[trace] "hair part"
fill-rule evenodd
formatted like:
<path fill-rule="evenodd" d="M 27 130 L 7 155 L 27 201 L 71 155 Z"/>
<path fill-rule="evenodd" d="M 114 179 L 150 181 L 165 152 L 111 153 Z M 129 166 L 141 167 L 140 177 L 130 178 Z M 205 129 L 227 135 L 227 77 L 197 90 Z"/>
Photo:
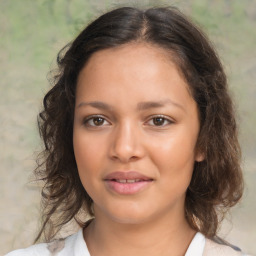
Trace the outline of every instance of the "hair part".
<path fill-rule="evenodd" d="M 101 50 L 118 47 L 127 44 L 141 42 L 161 48 L 169 52 L 172 60 L 177 66 L 188 84 L 191 94 L 198 106 L 200 121 L 200 130 L 197 144 L 197 148 L 204 156 L 204 161 L 195 163 L 191 182 L 186 193 L 185 208 L 186 219 L 192 228 L 203 233 L 207 237 L 214 237 L 221 221 L 226 211 L 240 200 L 243 190 L 243 179 L 240 165 L 241 155 L 233 104 L 228 91 L 226 76 L 221 63 L 213 47 L 205 35 L 177 9 L 172 7 L 149 8 L 145 10 L 131 7 L 122 7 L 104 14 L 92 22 L 79 34 L 75 40 L 59 52 L 57 60 L 59 73 L 54 80 L 54 87 L 44 96 L 43 109 L 38 118 L 38 125 L 45 148 L 38 159 L 38 167 L 35 172 L 45 183 L 42 191 L 43 223 L 35 242 L 44 234 L 46 242 L 51 240 L 61 228 L 65 224 L 74 219 L 82 227 L 85 221 L 78 218 L 81 211 L 93 217 L 92 200 L 83 187 L 79 177 L 73 149 L 73 125 L 76 87 L 78 75 L 93 54 Z"/>

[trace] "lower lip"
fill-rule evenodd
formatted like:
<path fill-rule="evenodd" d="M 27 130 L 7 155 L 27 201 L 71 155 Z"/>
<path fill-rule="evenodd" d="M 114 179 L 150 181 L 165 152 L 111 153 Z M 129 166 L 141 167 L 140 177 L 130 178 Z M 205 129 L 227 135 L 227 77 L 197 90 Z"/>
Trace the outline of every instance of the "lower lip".
<path fill-rule="evenodd" d="M 152 180 L 136 182 L 132 183 L 120 183 L 113 180 L 105 180 L 105 182 L 108 188 L 113 191 L 119 194 L 128 195 L 135 194 L 147 188 L 152 182 Z"/>

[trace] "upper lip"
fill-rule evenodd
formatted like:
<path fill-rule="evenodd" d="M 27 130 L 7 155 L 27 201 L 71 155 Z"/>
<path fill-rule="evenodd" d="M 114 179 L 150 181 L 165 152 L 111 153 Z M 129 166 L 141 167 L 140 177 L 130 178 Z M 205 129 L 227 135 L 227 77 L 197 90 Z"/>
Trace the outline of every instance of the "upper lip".
<path fill-rule="evenodd" d="M 104 180 L 125 180 L 123 179 L 130 180 L 137 180 L 135 179 L 144 180 L 153 180 L 153 179 L 138 172 L 134 171 L 115 171 L 117 172 L 113 172 L 105 176 Z"/>

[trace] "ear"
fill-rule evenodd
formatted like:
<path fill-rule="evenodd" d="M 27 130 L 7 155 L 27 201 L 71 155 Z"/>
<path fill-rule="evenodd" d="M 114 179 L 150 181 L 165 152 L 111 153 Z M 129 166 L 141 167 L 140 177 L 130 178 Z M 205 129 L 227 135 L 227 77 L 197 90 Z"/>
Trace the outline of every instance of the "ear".
<path fill-rule="evenodd" d="M 205 160 L 205 156 L 204 153 L 198 152 L 197 152 L 195 156 L 195 161 L 197 162 L 201 162 Z"/>

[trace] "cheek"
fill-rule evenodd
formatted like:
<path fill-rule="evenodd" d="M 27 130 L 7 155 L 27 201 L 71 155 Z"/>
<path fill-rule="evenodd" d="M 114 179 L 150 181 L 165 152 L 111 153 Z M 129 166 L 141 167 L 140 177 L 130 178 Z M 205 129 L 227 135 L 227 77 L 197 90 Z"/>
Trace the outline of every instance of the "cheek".
<path fill-rule="evenodd" d="M 84 134 L 80 134 L 77 132 L 78 133 L 74 133 L 73 141 L 74 151 L 76 161 L 78 169 L 79 174 L 82 181 L 84 178 L 84 176 L 88 176 L 89 179 L 91 175 L 87 175 L 90 173 L 94 173 L 97 172 L 98 166 L 100 162 L 99 159 L 101 154 L 101 150 L 98 150 L 102 147 L 99 147 L 97 141 L 92 137 L 94 136 L 85 136 Z"/>
<path fill-rule="evenodd" d="M 155 160 L 164 163 L 162 164 L 167 163 L 172 165 L 185 163 L 188 161 L 194 161 L 195 157 L 195 146 L 196 140 L 191 140 L 190 136 L 186 136 L 183 134 L 179 135 L 175 134 L 174 136 L 170 136 L 170 138 L 166 139 L 166 137 L 163 141 L 159 140 L 156 140 L 154 144 L 153 142 L 151 145 L 151 154 L 155 159 Z"/>
<path fill-rule="evenodd" d="M 151 148 L 151 159 L 157 167 L 159 171 L 159 176 L 166 178 L 162 180 L 165 182 L 169 182 L 170 179 L 172 183 L 176 183 L 182 182 L 189 183 L 190 181 L 193 170 L 195 159 L 195 147 L 196 139 L 191 136 L 190 137 L 186 131 L 181 133 L 175 133 L 175 136 L 170 136 L 169 140 L 161 141 L 156 141 Z"/>
<path fill-rule="evenodd" d="M 86 136 L 82 133 L 74 133 L 73 140 L 74 152 L 78 170 L 79 176 L 84 188 L 91 198 L 95 198 L 95 192 L 98 186 L 98 182 L 97 181 L 100 175 L 99 170 L 101 170 L 101 152 L 103 152 L 98 149 L 100 148 L 94 139 L 91 138 L 94 136 Z"/>

